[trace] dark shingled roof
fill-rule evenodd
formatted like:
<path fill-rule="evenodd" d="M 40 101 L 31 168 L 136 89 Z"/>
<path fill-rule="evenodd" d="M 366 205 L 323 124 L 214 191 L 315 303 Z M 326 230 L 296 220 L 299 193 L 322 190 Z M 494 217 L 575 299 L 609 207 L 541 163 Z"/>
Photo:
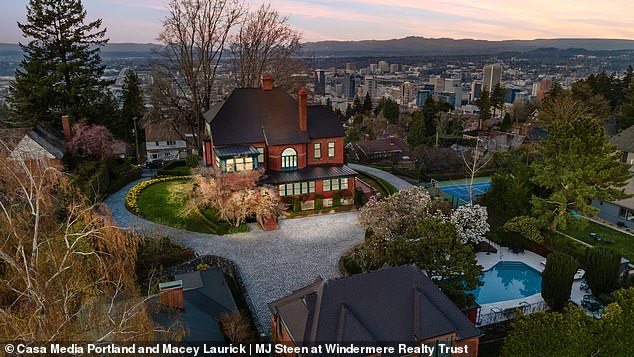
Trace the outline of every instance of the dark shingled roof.
<path fill-rule="evenodd" d="M 255 156 L 259 155 L 259 151 L 255 147 L 251 146 L 246 146 L 232 145 L 230 146 L 218 147 L 214 148 L 215 153 L 218 158 L 230 158 L 240 156 Z"/>
<path fill-rule="evenodd" d="M 480 335 L 480 331 L 467 318 L 439 289 L 420 269 L 413 265 L 392 268 L 388 267 L 372 272 L 339 279 L 324 281 L 320 279 L 288 296 L 269 304 L 270 311 L 280 315 L 298 346 L 307 346 L 322 342 L 373 342 L 377 343 L 421 341 L 456 332 L 458 341 Z"/>
<path fill-rule="evenodd" d="M 634 125 L 633 125 L 615 136 L 611 138 L 611 141 L 617 146 L 619 150 L 626 152 L 630 152 L 634 153 Z"/>
<path fill-rule="evenodd" d="M 299 131 L 299 117 L 298 102 L 282 89 L 277 88 L 266 91 L 259 88 L 240 88 L 234 90 L 225 101 L 219 103 L 212 107 L 204 116 L 210 124 L 212 137 L 215 145 L 239 145 L 265 142 L 269 145 L 281 145 L 307 143 L 312 138 L 345 136 L 340 120 L 325 107 L 308 106 L 307 111 L 307 132 Z"/>
<path fill-rule="evenodd" d="M 176 280 L 182 280 L 184 308 L 181 312 L 170 309 L 161 309 L 152 312 L 152 319 L 161 326 L 168 326 L 179 320 L 184 325 L 186 334 L 183 339 L 185 343 L 206 342 L 217 344 L 224 344 L 225 340 L 218 320 L 223 314 L 238 311 L 229 287 L 222 271 L 216 267 L 208 270 L 185 273 L 176 275 Z"/>
<path fill-rule="evenodd" d="M 321 166 L 308 166 L 300 170 L 284 172 L 276 171 L 271 171 L 267 172 L 268 176 L 263 181 L 264 183 L 273 184 L 298 182 L 331 178 L 356 176 L 358 173 L 346 165 L 329 166 L 323 165 Z"/>
<path fill-rule="evenodd" d="M 57 159 L 62 159 L 66 152 L 66 148 L 65 141 L 62 135 L 53 129 L 48 127 L 41 123 L 38 123 L 27 135 L 36 142 L 49 153 Z"/>

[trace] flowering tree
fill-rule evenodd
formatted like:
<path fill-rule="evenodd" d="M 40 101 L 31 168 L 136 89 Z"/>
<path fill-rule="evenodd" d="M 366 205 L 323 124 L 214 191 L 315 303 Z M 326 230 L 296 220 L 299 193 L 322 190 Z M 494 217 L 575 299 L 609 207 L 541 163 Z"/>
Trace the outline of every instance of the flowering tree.
<path fill-rule="evenodd" d="M 256 185 L 263 171 L 247 171 L 231 173 L 223 173 L 216 169 L 198 169 L 194 176 L 193 190 L 187 207 L 188 211 L 204 208 L 212 208 L 217 210 L 220 218 L 237 227 L 249 216 L 255 216 L 261 225 L 266 218 L 276 217 L 280 214 L 281 210 L 279 197 L 272 188 Z"/>
<path fill-rule="evenodd" d="M 379 201 L 374 195 L 360 211 L 359 220 L 365 226 L 371 229 L 377 235 L 385 239 L 391 239 L 396 236 L 404 234 L 407 230 L 415 226 L 420 220 L 434 216 L 442 215 L 432 203 L 432 200 L 427 191 L 419 187 L 415 187 L 407 191 L 400 191 Z"/>
<path fill-rule="evenodd" d="M 118 141 L 114 139 L 112 134 L 106 127 L 99 125 L 89 124 L 85 120 L 73 125 L 72 131 L 73 133 L 71 140 L 67 144 L 67 148 L 73 156 L 77 156 L 88 157 L 98 159 L 108 159 L 113 157 L 113 147 Z"/>
<path fill-rule="evenodd" d="M 458 236 L 462 244 L 470 242 L 473 243 L 479 243 L 485 239 L 484 235 L 488 232 L 490 227 L 487 221 L 488 216 L 486 207 L 475 204 L 469 204 L 456 208 L 451 214 L 450 220 L 455 225 Z"/>

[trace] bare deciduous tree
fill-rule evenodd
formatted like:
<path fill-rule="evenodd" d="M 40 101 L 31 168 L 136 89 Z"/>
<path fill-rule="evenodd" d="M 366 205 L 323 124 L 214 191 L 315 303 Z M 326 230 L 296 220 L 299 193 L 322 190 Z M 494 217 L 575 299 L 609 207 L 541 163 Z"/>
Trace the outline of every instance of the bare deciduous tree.
<path fill-rule="evenodd" d="M 213 104 L 212 92 L 218 66 L 221 60 L 226 42 L 232 29 L 244 15 L 244 6 L 241 0 L 171 0 L 168 14 L 163 22 L 163 29 L 158 38 L 162 45 L 161 60 L 156 63 L 153 73 L 155 80 L 151 93 L 155 104 L 164 115 L 160 119 L 169 118 L 175 129 L 186 130 L 194 134 L 193 141 L 198 150 L 202 149 L 201 142 L 204 125 L 203 115 Z M 179 132 L 184 137 L 185 133 Z"/>
<path fill-rule="evenodd" d="M 489 164 L 493 157 L 493 155 L 482 149 L 482 145 L 481 140 L 477 137 L 475 147 L 471 150 L 469 155 L 465 156 L 464 151 L 462 154 L 463 159 L 468 177 L 468 185 L 469 203 L 473 204 L 473 185 L 478 172 L 483 168 Z"/>
<path fill-rule="evenodd" d="M 301 48 L 301 33 L 290 26 L 287 17 L 280 16 L 277 10 L 273 9 L 270 4 L 263 4 L 256 10 L 248 13 L 241 25 L 238 33 L 231 38 L 229 47 L 233 55 L 234 67 L 237 76 L 238 86 L 244 88 L 258 87 L 261 75 L 266 73 L 273 75 L 278 85 L 287 87 L 291 85 L 293 71 L 298 69 L 299 61 L 295 58 Z"/>
<path fill-rule="evenodd" d="M 54 341 L 149 341 L 155 339 L 153 324 L 147 313 L 146 300 L 139 295 L 134 272 L 139 237 L 132 233 L 123 231 L 114 225 L 110 218 L 99 213 L 94 206 L 87 205 L 85 199 L 61 172 L 38 162 L 0 159 L 0 170 L 4 173 L 0 178 L 0 298 L 0 340 L 33 342 Z"/>

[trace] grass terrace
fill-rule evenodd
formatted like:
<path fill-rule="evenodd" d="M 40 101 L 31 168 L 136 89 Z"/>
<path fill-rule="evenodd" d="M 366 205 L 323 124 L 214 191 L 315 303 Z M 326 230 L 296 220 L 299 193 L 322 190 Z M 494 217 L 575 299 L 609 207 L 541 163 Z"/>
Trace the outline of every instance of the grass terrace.
<path fill-rule="evenodd" d="M 187 179 L 174 180 L 162 181 L 154 183 L 141 190 L 138 194 L 138 198 L 136 202 L 137 212 L 140 216 L 148 220 L 162 224 L 191 231 L 203 233 L 217 234 L 221 235 L 248 231 L 247 225 L 243 224 L 238 227 L 234 227 L 218 218 L 217 212 L 211 209 L 196 210 L 188 214 L 183 214 L 183 210 L 185 206 L 188 193 L 192 188 L 191 180 Z"/>
<path fill-rule="evenodd" d="M 381 195 L 381 197 L 386 197 L 398 191 L 398 189 L 388 182 L 382 179 L 364 172 L 358 172 L 358 178 L 362 180 L 377 190 Z"/>
<path fill-rule="evenodd" d="M 563 233 L 593 246 L 601 245 L 611 247 L 620 252 L 623 256 L 631 261 L 634 261 L 634 236 L 611 228 L 592 221 L 586 220 L 583 225 L 576 226 L 574 227 L 570 226 L 563 230 L 559 230 Z M 602 241 L 598 241 L 589 234 L 594 232 Z"/>

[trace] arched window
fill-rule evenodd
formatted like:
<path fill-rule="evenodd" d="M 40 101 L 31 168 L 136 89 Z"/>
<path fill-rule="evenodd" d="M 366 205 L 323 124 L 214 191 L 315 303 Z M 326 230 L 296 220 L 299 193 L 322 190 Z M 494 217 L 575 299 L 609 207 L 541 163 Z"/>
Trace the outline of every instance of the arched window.
<path fill-rule="evenodd" d="M 295 149 L 291 148 L 286 148 L 282 153 L 282 171 L 290 171 L 297 170 L 298 163 L 297 158 L 297 153 Z"/>

